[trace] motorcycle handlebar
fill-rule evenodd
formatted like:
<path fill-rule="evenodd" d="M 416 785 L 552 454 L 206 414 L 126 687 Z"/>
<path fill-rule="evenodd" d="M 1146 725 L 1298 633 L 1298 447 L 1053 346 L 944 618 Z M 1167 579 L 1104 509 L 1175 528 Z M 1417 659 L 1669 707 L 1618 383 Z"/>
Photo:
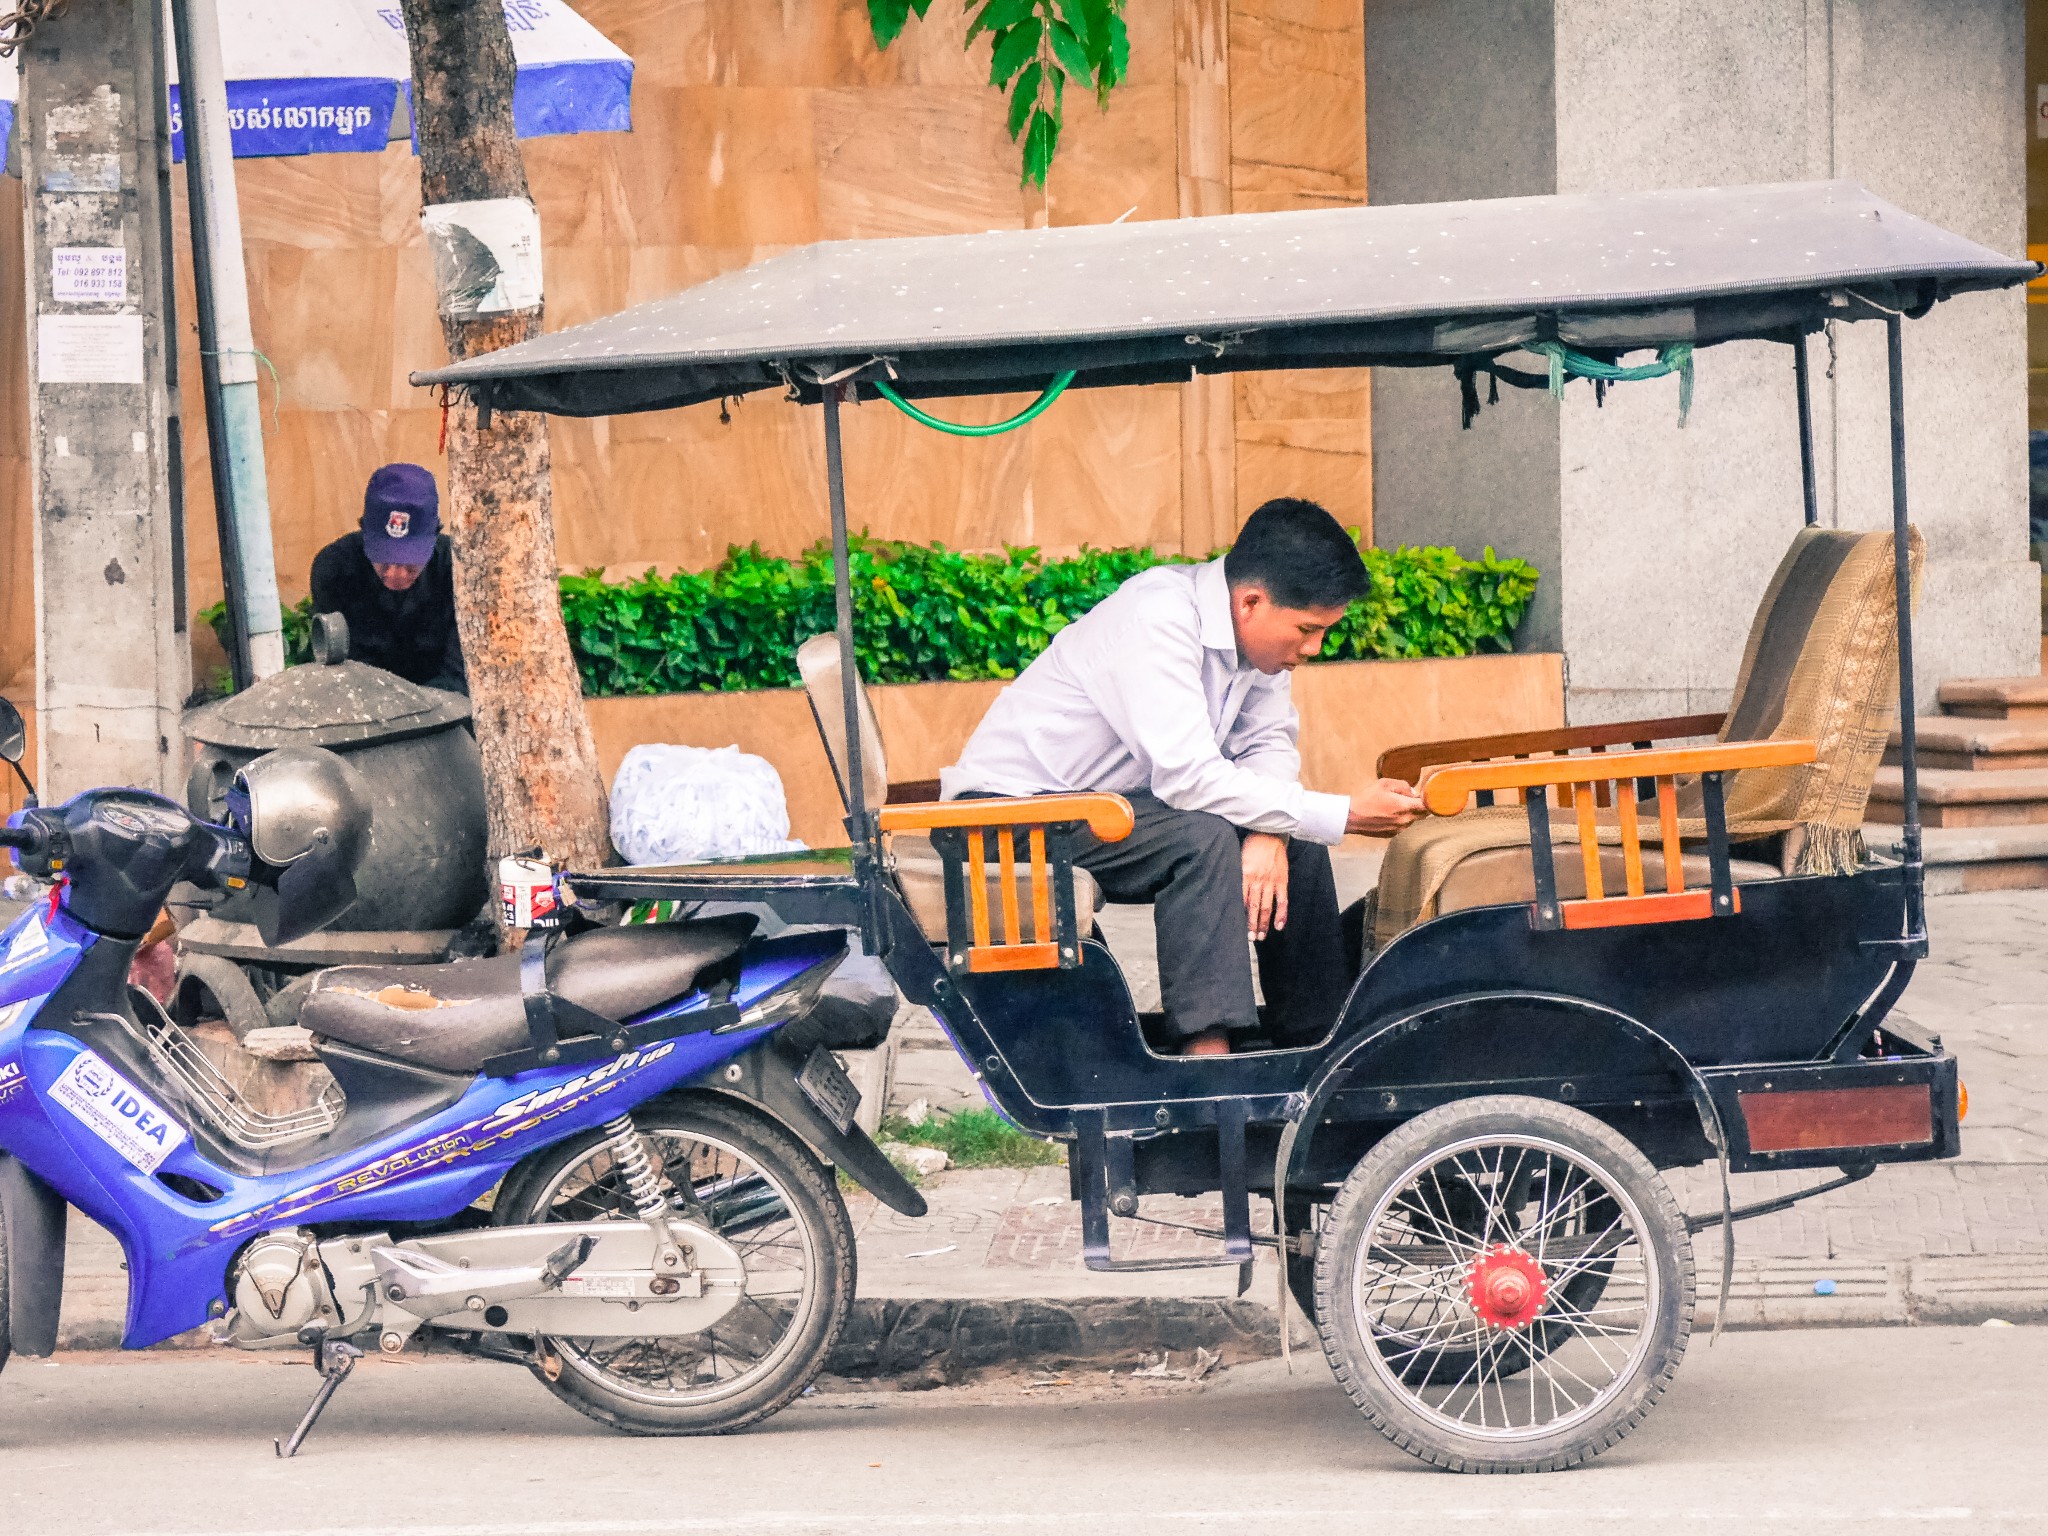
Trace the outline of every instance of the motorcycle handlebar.
<path fill-rule="evenodd" d="M 44 834 L 36 829 L 28 827 L 0 827 L 0 847 L 7 847 L 30 851 L 40 848 L 44 841 Z"/>

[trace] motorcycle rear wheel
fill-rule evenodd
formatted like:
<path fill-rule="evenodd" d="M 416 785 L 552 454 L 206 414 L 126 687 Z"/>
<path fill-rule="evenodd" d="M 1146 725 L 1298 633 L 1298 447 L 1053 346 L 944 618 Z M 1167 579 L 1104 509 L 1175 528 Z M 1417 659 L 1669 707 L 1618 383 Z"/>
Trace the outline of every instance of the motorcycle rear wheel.
<path fill-rule="evenodd" d="M 557 1397 L 588 1416 L 622 1432 L 652 1435 L 716 1434 L 745 1429 L 769 1417 L 800 1394 L 824 1365 L 849 1315 L 855 1287 L 855 1254 L 851 1222 L 830 1171 L 780 1125 L 748 1107 L 708 1095 L 643 1106 L 632 1118 L 663 1171 L 678 1215 L 710 1226 L 737 1249 L 748 1266 L 748 1292 L 722 1321 L 695 1335 L 636 1338 L 537 1338 L 535 1374 Z M 614 1169 L 603 1132 L 593 1132 L 553 1149 L 503 1190 L 492 1214 L 498 1225 L 639 1218 Z"/>

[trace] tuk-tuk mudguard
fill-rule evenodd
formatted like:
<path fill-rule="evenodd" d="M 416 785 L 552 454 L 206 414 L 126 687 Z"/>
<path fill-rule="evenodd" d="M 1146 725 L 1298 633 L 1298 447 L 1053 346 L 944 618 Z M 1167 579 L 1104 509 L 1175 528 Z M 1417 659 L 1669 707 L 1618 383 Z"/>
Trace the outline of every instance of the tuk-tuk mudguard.
<path fill-rule="evenodd" d="M 6 1321 L 13 1351 L 26 1356 L 48 1356 L 56 1347 L 65 1264 L 68 1205 L 59 1194 L 12 1155 L 0 1151 L 0 1263 L 5 1282 Z"/>
<path fill-rule="evenodd" d="M 1315 1136 L 1325 1121 L 1384 1121 L 1389 1127 L 1440 1105 L 1481 1094 L 1525 1095 L 1576 1105 L 1594 1113 L 1662 1107 L 1689 1100 L 1700 1117 L 1686 1151 L 1668 1162 L 1691 1162 L 1712 1154 L 1723 1135 L 1718 1108 L 1699 1073 L 1670 1042 L 1637 1020 L 1584 999 L 1551 994 L 1495 992 L 1448 999 L 1359 1036 L 1327 1061 L 1289 1116 L 1275 1160 L 1275 1188 L 1327 1182 L 1312 1173 Z M 1486 1072 L 1460 1082 L 1441 1076 L 1446 1059 L 1488 1063 Z"/>
<path fill-rule="evenodd" d="M 841 1169 L 893 1210 L 913 1218 L 927 1213 L 927 1203 L 856 1122 L 843 1132 L 808 1099 L 797 1081 L 808 1053 L 782 1038 L 783 1031 L 772 1035 L 707 1077 L 690 1085 L 690 1090 L 709 1090 L 754 1104 L 798 1135 L 820 1158 Z"/>

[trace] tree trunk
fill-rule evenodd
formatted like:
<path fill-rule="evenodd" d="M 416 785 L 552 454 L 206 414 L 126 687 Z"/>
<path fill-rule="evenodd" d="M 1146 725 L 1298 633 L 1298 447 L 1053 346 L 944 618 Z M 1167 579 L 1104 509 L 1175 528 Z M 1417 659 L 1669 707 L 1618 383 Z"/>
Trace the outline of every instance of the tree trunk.
<path fill-rule="evenodd" d="M 453 543 L 458 624 L 471 690 L 488 803 L 490 854 L 494 858 L 538 845 L 549 857 L 587 868 L 610 859 L 606 796 L 561 613 L 552 515 L 548 432 L 545 414 L 496 412 L 480 431 L 475 406 L 458 397 L 448 411 L 445 525 Z M 514 60 L 501 0 L 401 0 L 410 40 L 423 199 L 430 217 L 438 205 L 529 199 L 513 118 Z M 447 349 L 457 361 L 529 339 L 541 332 L 542 310 L 536 284 L 530 307 L 479 312 L 450 289 L 437 262 L 440 309 Z"/>

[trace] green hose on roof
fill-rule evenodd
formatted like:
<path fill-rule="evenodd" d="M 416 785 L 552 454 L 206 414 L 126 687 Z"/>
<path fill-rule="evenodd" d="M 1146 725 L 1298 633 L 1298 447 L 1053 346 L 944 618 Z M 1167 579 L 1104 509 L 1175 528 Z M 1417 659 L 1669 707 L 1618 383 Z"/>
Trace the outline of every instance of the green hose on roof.
<path fill-rule="evenodd" d="M 952 422 L 933 416 L 906 400 L 884 379 L 873 380 L 874 388 L 882 397 L 908 416 L 926 426 L 951 435 L 974 438 L 993 437 L 1027 425 L 1051 406 L 1076 376 L 1072 369 L 1057 374 L 1034 402 L 1016 415 L 1004 421 L 984 426 Z"/>

